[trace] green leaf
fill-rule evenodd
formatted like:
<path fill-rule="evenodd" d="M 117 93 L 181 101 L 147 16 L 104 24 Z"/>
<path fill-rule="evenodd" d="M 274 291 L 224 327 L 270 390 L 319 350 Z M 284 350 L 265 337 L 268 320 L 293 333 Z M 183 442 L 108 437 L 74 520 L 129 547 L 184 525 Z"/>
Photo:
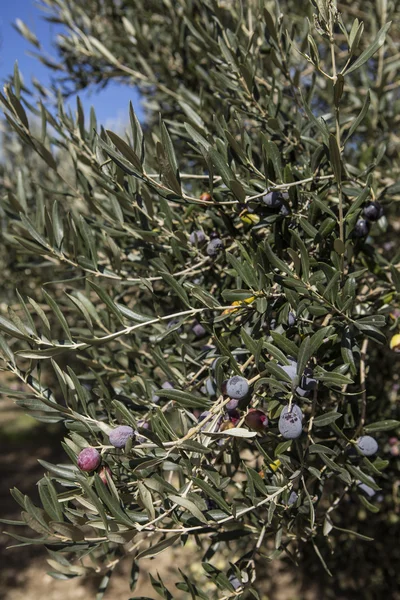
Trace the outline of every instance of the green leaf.
<path fill-rule="evenodd" d="M 400 421 L 396 420 L 392 420 L 388 419 L 389 420 L 385 420 L 372 423 L 365 426 L 364 429 L 366 433 L 369 433 L 381 431 L 389 431 L 396 428 L 400 427 Z"/>
<path fill-rule="evenodd" d="M 293 356 L 295 359 L 298 355 L 299 349 L 295 343 L 284 336 L 283 335 L 273 331 L 271 331 L 271 335 L 275 344 L 290 356 Z"/>
<path fill-rule="evenodd" d="M 330 158 L 333 170 L 337 183 L 341 183 L 341 176 L 342 170 L 340 150 L 337 143 L 336 137 L 333 134 L 329 134 L 329 148 Z"/>
<path fill-rule="evenodd" d="M 25 333 L 22 333 L 19 328 L 16 327 L 16 325 L 5 317 L 0 315 L 0 329 L 13 337 L 23 340 L 27 340 L 27 341 L 31 340 L 31 336 Z"/>
<path fill-rule="evenodd" d="M 39 493 L 42 504 L 45 510 L 52 520 L 60 522 L 64 521 L 63 514 L 61 505 L 58 501 L 57 493 L 55 488 L 51 481 L 48 477 L 45 477 L 44 480 L 41 480 L 38 485 Z"/>
<path fill-rule="evenodd" d="M 355 382 L 349 377 L 336 372 L 332 372 L 322 371 L 318 370 L 315 374 L 316 378 L 320 381 L 324 382 L 326 384 L 331 384 L 340 387 L 344 385 L 349 385 Z"/>
<path fill-rule="evenodd" d="M 158 396 L 173 400 L 180 406 L 191 408 L 196 408 L 210 406 L 210 402 L 206 399 L 202 397 L 198 397 L 191 393 L 175 389 L 160 389 L 155 392 Z"/>
<path fill-rule="evenodd" d="M 107 134 L 113 143 L 116 147 L 121 153 L 135 168 L 138 172 L 142 172 L 142 166 L 141 162 L 139 158 L 130 146 L 121 138 L 116 134 L 110 130 L 106 130 Z"/>
<path fill-rule="evenodd" d="M 94 478 L 95 484 L 95 488 L 98 496 L 107 507 L 112 515 L 116 521 L 121 523 L 129 527 L 133 527 L 133 522 L 126 513 L 123 509 L 120 504 L 113 495 L 109 492 L 97 473 L 95 473 Z"/>
<path fill-rule="evenodd" d="M 181 284 L 171 275 L 167 273 L 162 272 L 161 275 L 164 280 L 175 293 L 188 308 L 191 308 L 190 302 L 186 292 Z"/>
<path fill-rule="evenodd" d="M 197 477 L 191 477 L 195 485 L 200 488 L 205 492 L 206 496 L 215 501 L 216 504 L 225 512 L 229 515 L 231 512 L 231 508 L 215 489 L 208 483 Z"/>
<path fill-rule="evenodd" d="M 43 288 L 42 292 L 44 297 L 46 301 L 53 311 L 58 321 L 65 333 L 69 341 L 73 344 L 73 341 L 68 323 L 60 308 L 51 296 Z"/>
<path fill-rule="evenodd" d="M 117 319 L 122 325 L 125 325 L 123 317 L 119 309 L 109 295 L 102 286 L 98 285 L 92 281 L 88 281 L 89 284 L 99 297 L 106 305 L 109 310 Z"/>
<path fill-rule="evenodd" d="M 328 284 L 323 292 L 323 296 L 329 301 L 333 303 L 335 302 L 338 291 L 338 286 L 340 278 L 340 272 L 336 272 L 331 279 L 330 279 Z"/>
<path fill-rule="evenodd" d="M 265 252 L 269 261 L 273 267 L 277 268 L 280 271 L 285 273 L 292 276 L 292 272 L 289 266 L 276 256 L 273 252 L 269 244 L 267 242 L 265 245 Z"/>
<path fill-rule="evenodd" d="M 122 171 L 130 175 L 136 176 L 142 179 L 142 166 L 140 169 L 134 166 L 131 162 L 126 160 L 122 155 L 117 152 L 108 144 L 98 136 L 97 141 L 98 145 L 110 159 L 122 169 Z"/>
<path fill-rule="evenodd" d="M 309 349 L 310 357 L 315 355 L 321 346 L 324 342 L 331 334 L 334 330 L 333 327 L 327 326 L 329 327 L 324 327 L 320 329 L 314 334 L 310 337 L 310 347 Z"/>
<path fill-rule="evenodd" d="M 356 199 L 352 204 L 346 214 L 346 220 L 348 221 L 351 215 L 361 207 L 370 194 L 371 185 L 371 181 L 369 177 L 367 183 L 367 184 L 360 194 L 358 195 Z"/>
<path fill-rule="evenodd" d="M 16 19 L 14 27 L 18 30 L 25 39 L 39 49 L 41 48 L 41 46 L 37 37 L 20 18 Z"/>
<path fill-rule="evenodd" d="M 352 375 L 356 375 L 356 367 L 353 354 L 352 348 L 353 344 L 353 340 L 351 332 L 349 327 L 344 327 L 342 332 L 341 345 L 341 355 L 345 363 L 349 365 Z"/>
<path fill-rule="evenodd" d="M 324 122 L 320 119 L 315 117 L 306 100 L 301 90 L 300 89 L 300 94 L 303 104 L 306 113 L 312 124 L 319 130 L 322 135 L 325 142 L 328 142 L 328 130 Z"/>
<path fill-rule="evenodd" d="M 376 506 L 371 503 L 360 493 L 359 492 L 358 497 L 360 501 L 365 507 L 368 510 L 373 513 L 378 513 L 379 511 L 379 507 Z"/>
<path fill-rule="evenodd" d="M 265 7 L 263 11 L 264 20 L 269 33 L 275 41 L 276 42 L 278 43 L 278 32 L 277 34 L 275 23 L 271 14 Z"/>
<path fill-rule="evenodd" d="M 324 445 L 320 444 L 313 444 L 311 445 L 310 445 L 308 450 L 310 454 L 315 454 L 313 453 L 322 454 L 334 455 L 338 454 L 335 451 L 328 447 Z"/>
<path fill-rule="evenodd" d="M 232 254 L 227 251 L 226 257 L 229 262 L 235 270 L 238 276 L 251 288 L 257 288 L 257 278 L 254 272 L 250 267 L 247 262 L 243 260 L 241 261 Z M 250 290 L 247 297 L 251 296 Z"/>
<path fill-rule="evenodd" d="M 153 557 L 159 554 L 171 546 L 180 538 L 181 534 L 176 534 L 164 539 L 161 541 L 153 545 L 149 548 L 143 551 L 138 553 L 135 558 L 136 560 L 140 560 L 140 559 Z"/>
<path fill-rule="evenodd" d="M 324 427 L 336 421 L 337 420 L 342 417 L 342 414 L 333 411 L 319 416 L 314 419 L 313 424 L 316 427 Z"/>
<path fill-rule="evenodd" d="M 368 315 L 357 320 L 357 326 L 365 326 L 380 327 L 384 327 L 386 324 L 386 319 L 384 315 Z"/>
<path fill-rule="evenodd" d="M 173 495 L 168 495 L 169 499 L 173 502 L 185 508 L 196 518 L 207 525 L 207 520 L 203 514 L 193 502 L 181 496 Z"/>
<path fill-rule="evenodd" d="M 366 474 L 359 468 L 353 465 L 347 464 L 346 467 L 350 474 L 354 476 L 356 479 L 361 481 L 373 489 L 373 490 L 378 491 L 381 489 L 378 484 L 376 484 L 370 476 Z"/>
<path fill-rule="evenodd" d="M 359 57 L 351 66 L 343 71 L 343 74 L 348 74 L 354 71 L 360 67 L 367 62 L 384 43 L 386 38 L 386 34 L 391 26 L 391 22 L 388 22 L 381 28 L 376 37 L 374 41 Z"/>
<path fill-rule="evenodd" d="M 275 143 L 267 139 L 265 135 L 262 135 L 263 145 L 267 157 L 271 162 L 273 166 L 276 178 L 279 180 L 282 180 L 282 166 L 280 153 Z"/>
<path fill-rule="evenodd" d="M 302 376 L 307 365 L 312 355 L 311 344 L 311 339 L 307 336 L 301 343 L 297 358 L 297 374 L 300 378 Z"/>
<path fill-rule="evenodd" d="M 304 243 L 296 231 L 292 230 L 291 229 L 290 233 L 300 251 L 302 270 L 302 279 L 307 282 L 309 281 L 309 273 L 310 269 L 309 258 L 309 253 Z"/>
<path fill-rule="evenodd" d="M 11 362 L 13 364 L 15 364 L 15 360 L 14 355 L 11 349 L 8 345 L 5 339 L 1 334 L 0 337 L 0 355 L 4 356 L 4 360 Z"/>
<path fill-rule="evenodd" d="M 368 112 L 370 104 L 370 90 L 368 90 L 361 111 L 352 124 L 344 141 L 344 145 L 357 129 L 365 117 Z"/>
<path fill-rule="evenodd" d="M 285 354 L 285 353 L 280 350 L 275 346 L 274 345 L 264 341 L 263 346 L 267 351 L 270 354 L 281 364 L 284 365 L 289 365 L 290 363 Z"/>

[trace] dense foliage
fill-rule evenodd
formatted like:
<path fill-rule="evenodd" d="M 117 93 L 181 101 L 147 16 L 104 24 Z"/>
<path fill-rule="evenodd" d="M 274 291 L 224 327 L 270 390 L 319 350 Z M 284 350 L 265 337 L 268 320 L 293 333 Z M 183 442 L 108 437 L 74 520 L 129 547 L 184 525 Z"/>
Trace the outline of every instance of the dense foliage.
<path fill-rule="evenodd" d="M 1 389 L 42 422 L 65 424 L 64 464 L 42 463 L 46 472 L 38 484 L 40 507 L 15 489 L 12 493 L 22 509 L 22 521 L 40 535 L 30 540 L 11 531 L 18 543 L 46 544 L 54 577 L 71 578 L 99 568 L 105 573 L 98 599 L 104 594 L 111 574 L 120 557 L 132 555 L 132 591 L 142 559 L 194 538 L 206 576 L 213 584 L 207 592 L 186 572 L 176 586 L 194 598 L 258 597 L 258 564 L 283 555 L 297 563 L 306 559 L 311 573 L 321 563 L 328 572 L 346 568 L 344 558 L 371 543 L 377 555 L 385 556 L 385 540 L 371 541 L 370 521 L 389 534 L 398 523 L 398 427 L 396 339 L 389 345 L 399 320 L 400 254 L 395 241 L 395 201 L 400 199 L 396 127 L 399 123 L 398 13 L 390 0 L 355 2 L 347 8 L 331 0 L 271 2 L 216 0 L 102 0 L 42 0 L 48 19 L 64 26 L 57 40 L 58 60 L 53 62 L 40 53 L 40 43 L 21 21 L 17 24 L 55 74 L 53 90 L 24 84 L 17 67 L 1 98 L 7 126 L 4 162 L 0 165 L 3 255 L 8 307 L 0 315 L 2 367 L 24 383 L 23 391 Z M 66 110 L 63 97 L 91 84 L 105 85 L 114 78 L 139 87 L 146 105 L 146 124 L 140 124 L 131 105 L 125 135 L 103 130 L 93 112 L 86 116 L 78 99 L 76 113 Z M 364 598 L 395 591 L 397 576 L 383 560 L 368 591 L 362 587 L 369 573 L 351 573 Z M 163 598 L 173 598 L 155 572 L 151 577 L 154 588 Z M 327 598 L 345 585 L 335 572 L 335 586 L 324 590 Z M 214 565 L 219 553 L 227 558 L 224 571 Z"/>

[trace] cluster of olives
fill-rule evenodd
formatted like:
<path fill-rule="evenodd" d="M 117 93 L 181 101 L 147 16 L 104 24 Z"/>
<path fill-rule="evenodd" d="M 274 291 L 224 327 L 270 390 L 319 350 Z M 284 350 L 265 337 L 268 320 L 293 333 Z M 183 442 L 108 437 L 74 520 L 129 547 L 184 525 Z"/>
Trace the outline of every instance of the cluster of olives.
<path fill-rule="evenodd" d="M 212 257 L 216 257 L 224 248 L 224 242 L 220 239 L 216 233 L 212 233 L 209 241 L 206 247 L 206 252 L 208 256 Z M 203 230 L 195 230 L 190 234 L 189 239 L 190 244 L 200 247 L 206 243 L 207 239 L 206 235 Z"/>
<path fill-rule="evenodd" d="M 77 464 L 80 470 L 88 472 L 92 472 L 98 468 L 101 462 L 101 456 L 97 449 L 93 447 L 86 447 L 78 454 Z M 125 425 L 120 425 L 112 430 L 109 435 L 109 443 L 116 448 L 121 449 L 125 447 L 129 440 L 134 441 L 136 436 L 135 432 L 132 427 Z M 99 474 L 104 483 L 106 483 L 106 479 L 105 470 L 111 471 L 105 466 Z M 138 422 L 138 426 L 146 429 L 150 427 L 146 422 L 142 421 Z"/>
<path fill-rule="evenodd" d="M 289 198 L 289 194 L 286 192 L 278 190 L 273 191 L 268 191 L 266 194 L 262 196 L 261 201 L 268 208 L 278 212 L 284 216 L 287 216 L 289 213 L 286 203 Z"/>
<path fill-rule="evenodd" d="M 225 431 L 236 426 L 241 417 L 239 409 L 249 399 L 250 386 L 249 382 L 244 376 L 235 375 L 222 383 L 222 392 L 229 400 L 225 405 L 226 413 L 225 417 L 220 417 L 213 421 L 213 431 Z M 303 412 L 295 402 L 291 402 L 284 406 L 279 416 L 278 429 L 284 439 L 292 440 L 301 436 L 303 429 Z M 131 441 L 140 443 L 147 440 L 131 427 L 126 425 L 119 425 L 112 430 L 109 435 L 109 442 L 114 448 L 123 449 Z M 82 471 L 91 472 L 96 470 L 101 464 L 101 455 L 95 447 L 86 447 L 79 453 L 77 464 Z M 249 408 L 244 418 L 244 424 L 255 432 L 264 432 L 268 426 L 268 418 L 263 410 L 256 408 Z M 316 388 L 317 382 L 311 369 L 306 368 L 301 376 L 299 385 L 296 389 L 296 394 L 301 397 L 307 396 Z M 369 457 L 375 454 L 379 448 L 375 439 L 367 434 L 357 438 L 356 446 L 360 454 Z M 297 363 L 294 359 L 289 357 L 289 365 L 278 365 L 289 376 L 292 381 L 297 377 Z M 107 484 L 107 473 L 111 475 L 109 468 L 103 466 L 99 471 L 99 475 L 104 483 Z M 213 385 L 213 380 L 209 377 L 205 389 L 213 396 L 216 391 Z M 199 424 L 210 416 L 210 411 L 204 411 L 198 418 Z M 138 428 L 149 429 L 150 425 L 145 421 L 138 421 Z M 168 381 L 161 386 L 165 389 L 174 387 Z M 205 428 L 209 424 L 210 418 L 207 421 L 201 429 Z"/>
<path fill-rule="evenodd" d="M 364 207 L 363 214 L 363 218 L 359 219 L 356 223 L 353 231 L 353 235 L 360 238 L 368 235 L 371 226 L 371 222 L 375 222 L 379 220 L 383 215 L 383 208 L 379 202 L 375 201 L 371 201 Z"/>
<path fill-rule="evenodd" d="M 224 382 L 222 386 L 223 394 L 231 398 L 225 406 L 229 420 L 222 421 L 220 428 L 221 432 L 234 427 L 239 420 L 240 416 L 238 409 L 240 401 L 242 401 L 248 396 L 250 388 L 249 383 L 243 376 L 234 376 Z M 282 436 L 286 439 L 294 439 L 300 436 L 302 432 L 302 425 L 303 415 L 301 410 L 295 403 L 284 407 L 279 418 L 278 429 Z M 268 418 L 263 410 L 255 408 L 250 408 L 247 413 L 244 419 L 245 424 L 251 429 L 258 432 L 263 432 L 268 426 Z M 304 380 L 309 387 L 312 387 L 310 381 L 317 382 L 304 375 Z M 203 419 L 206 413 L 203 413 L 200 418 Z M 296 366 L 294 370 L 293 379 L 295 376 Z"/>
<path fill-rule="evenodd" d="M 313 373 L 312 368 L 305 368 L 301 378 L 299 386 L 296 389 L 296 394 L 301 397 L 309 396 L 312 391 L 316 388 L 317 384 L 317 380 L 313 377 Z M 297 375 L 297 361 L 290 357 L 288 357 L 289 365 L 279 365 L 282 370 L 288 375 L 293 382 Z"/>
<path fill-rule="evenodd" d="M 208 243 L 206 233 L 201 229 L 192 231 L 189 237 L 190 244 L 195 246 L 202 247 L 207 243 L 205 251 L 209 257 L 216 257 L 224 248 L 224 243 L 220 238 L 217 233 L 213 232 L 210 236 Z M 287 206 L 287 202 L 289 198 L 289 194 L 287 192 L 279 190 L 275 190 L 271 191 L 267 191 L 261 198 L 261 205 L 264 206 L 273 211 L 279 211 L 280 215 L 287 216 L 290 212 Z M 253 213 L 254 211 L 250 206 L 246 206 L 245 213 Z"/>

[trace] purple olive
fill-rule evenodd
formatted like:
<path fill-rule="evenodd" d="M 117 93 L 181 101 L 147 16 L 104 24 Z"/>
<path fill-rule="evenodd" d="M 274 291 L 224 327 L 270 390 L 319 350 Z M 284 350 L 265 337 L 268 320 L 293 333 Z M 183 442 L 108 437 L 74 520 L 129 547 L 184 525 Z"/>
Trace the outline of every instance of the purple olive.
<path fill-rule="evenodd" d="M 206 251 L 209 256 L 214 257 L 218 255 L 223 249 L 224 245 L 221 239 L 217 237 L 217 238 L 212 239 L 207 246 Z"/>
<path fill-rule="evenodd" d="M 99 453 L 96 449 L 91 447 L 85 448 L 79 453 L 77 463 L 80 470 L 87 472 L 94 471 L 99 465 L 101 461 L 101 458 Z"/>
<path fill-rule="evenodd" d="M 289 409 L 289 405 L 285 406 L 282 411 L 279 419 L 278 428 L 283 438 L 288 439 L 293 439 L 297 438 L 301 435 L 302 431 L 302 423 L 303 415 L 301 410 L 296 404 L 292 404 L 290 412 Z"/>
<path fill-rule="evenodd" d="M 206 237 L 203 231 L 202 230 L 198 230 L 192 232 L 189 237 L 189 240 L 192 245 L 196 245 L 196 244 L 200 245 L 204 243 L 206 239 Z"/>
<path fill-rule="evenodd" d="M 365 456 L 371 456 L 375 454 L 378 449 L 378 444 L 376 440 L 372 437 L 368 435 L 359 437 L 357 441 L 357 446 L 361 453 Z"/>
<path fill-rule="evenodd" d="M 378 220 L 382 217 L 384 212 L 383 209 L 382 205 L 378 202 L 376 201 L 372 201 L 367 204 L 364 209 L 363 212 L 364 217 L 368 220 L 373 222 Z"/>
<path fill-rule="evenodd" d="M 235 591 L 242 587 L 242 584 L 236 576 L 232 574 L 232 575 L 229 576 L 229 583 L 231 584 Z"/>
<path fill-rule="evenodd" d="M 216 395 L 217 391 L 216 386 L 214 380 L 210 377 L 205 380 L 205 391 L 208 396 L 212 397 Z"/>
<path fill-rule="evenodd" d="M 104 485 L 106 485 L 108 484 L 107 477 L 107 472 L 109 476 L 112 477 L 112 473 L 109 467 L 107 466 L 103 466 L 98 473 L 98 474 Z"/>
<path fill-rule="evenodd" d="M 110 444 L 116 448 L 124 448 L 126 444 L 129 439 L 134 438 L 134 431 L 131 426 L 127 426 L 122 425 L 117 427 L 110 433 L 109 438 Z"/>
<path fill-rule="evenodd" d="M 266 193 L 262 198 L 262 202 L 269 208 L 276 209 L 281 208 L 284 200 L 288 199 L 288 195 L 287 192 L 282 193 L 281 191 L 272 191 Z"/>
<path fill-rule="evenodd" d="M 245 418 L 245 422 L 248 427 L 256 431 L 261 432 L 265 430 L 268 426 L 268 419 L 265 413 L 258 409 L 250 409 L 248 413 Z"/>
<path fill-rule="evenodd" d="M 205 336 L 207 332 L 205 328 L 199 323 L 195 323 L 192 328 L 192 330 L 196 337 L 200 337 L 198 338 Z"/>
<path fill-rule="evenodd" d="M 279 365 L 282 370 L 289 376 L 292 381 L 294 380 L 297 374 L 297 363 L 293 364 L 287 365 Z"/>
<path fill-rule="evenodd" d="M 234 411 L 236 411 L 237 407 L 238 407 L 239 401 L 238 399 L 231 399 L 226 405 L 225 407 L 228 413 L 230 413 Z"/>
<path fill-rule="evenodd" d="M 356 223 L 354 228 L 353 231 L 353 235 L 360 238 L 362 237 L 366 237 L 368 234 L 370 229 L 370 225 L 368 221 L 364 219 L 359 219 Z"/>
<path fill-rule="evenodd" d="M 317 380 L 313 378 L 313 373 L 312 369 L 308 368 L 305 368 L 303 375 L 301 379 L 300 386 L 303 390 L 308 391 L 312 391 L 316 388 L 317 384 Z"/>
<path fill-rule="evenodd" d="M 234 376 L 226 381 L 226 394 L 231 398 L 239 400 L 245 398 L 249 391 L 249 386 L 248 381 L 244 377 L 238 376 Z"/>
<path fill-rule="evenodd" d="M 374 495 L 375 497 L 376 492 L 373 488 L 366 484 L 361 482 L 362 481 L 358 481 L 357 484 L 358 489 L 359 489 L 365 493 L 371 499 Z M 369 480 L 370 479 L 374 484 L 375 482 L 372 477 L 367 476 Z"/>

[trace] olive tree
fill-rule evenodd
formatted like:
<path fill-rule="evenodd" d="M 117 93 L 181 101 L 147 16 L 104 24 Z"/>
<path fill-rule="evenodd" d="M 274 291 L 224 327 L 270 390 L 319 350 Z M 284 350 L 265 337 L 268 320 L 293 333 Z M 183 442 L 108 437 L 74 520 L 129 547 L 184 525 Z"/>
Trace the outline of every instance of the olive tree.
<path fill-rule="evenodd" d="M 1 168 L 4 268 L 22 273 L 8 310 L 0 316 L 2 368 L 24 384 L 23 393 L 1 388 L 40 421 L 65 425 L 65 462 L 55 465 L 41 460 L 45 474 L 38 484 L 40 506 L 16 489 L 11 492 L 22 509 L 22 520 L 8 525 L 28 524 L 37 535 L 29 539 L 10 530 L 17 543 L 46 545 L 54 576 L 68 579 L 97 569 L 105 573 L 98 598 L 102 598 L 115 565 L 126 555 L 133 560 L 131 587 L 133 591 L 142 559 L 195 539 L 204 573 L 214 587 L 206 593 L 195 579 L 182 571 L 176 587 L 194 598 L 259 597 L 258 565 L 283 555 L 298 563 L 311 547 L 315 562 L 331 573 L 347 540 L 373 544 L 364 514 L 384 526 L 398 522 L 399 493 L 391 487 L 398 476 L 398 410 L 395 397 L 397 340 L 389 343 L 398 324 L 400 283 L 394 225 L 400 190 L 396 151 L 399 104 L 398 15 L 394 1 L 357 1 L 347 8 L 332 0 L 292 1 L 170 0 L 41 0 L 48 20 L 63 25 L 54 61 L 41 53 L 40 43 L 21 21 L 17 26 L 55 75 L 51 89 L 26 84 L 16 68 L 1 97 L 10 140 Z M 114 80 L 140 89 L 147 117 L 140 123 L 131 104 L 127 109 L 127 127 L 124 136 L 103 128 L 93 110 L 87 116 L 78 97 L 75 112 L 65 107 L 66 97 L 88 86 L 104 86 Z M 173 597 L 160 578 L 150 575 L 155 590 L 165 598 Z M 221 571 L 214 563 L 221 554 L 227 567 Z M 380 592 L 390 590 L 390 581 L 378 582 Z"/>

